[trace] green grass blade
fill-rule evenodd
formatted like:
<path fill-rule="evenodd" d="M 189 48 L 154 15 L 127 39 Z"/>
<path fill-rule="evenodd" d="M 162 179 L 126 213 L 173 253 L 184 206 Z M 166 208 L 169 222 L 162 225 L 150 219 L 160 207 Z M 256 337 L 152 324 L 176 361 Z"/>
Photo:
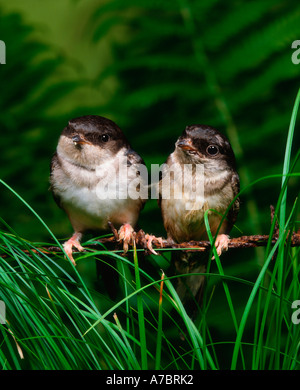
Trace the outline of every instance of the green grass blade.
<path fill-rule="evenodd" d="M 296 98 L 292 113 L 288 134 L 285 152 L 284 162 L 283 166 L 282 189 L 285 183 L 288 179 L 286 176 L 289 172 L 291 155 L 293 140 L 295 126 L 300 100 L 300 90 L 299 88 Z M 282 311 L 282 298 L 278 303 L 278 314 L 276 319 L 277 329 L 277 344 L 276 365 L 278 370 L 280 366 L 280 353 L 279 355 L 281 341 Z M 284 190 L 280 206 L 279 225 L 279 235 L 283 230 L 285 225 L 287 197 L 287 187 L 285 187 Z M 285 266 L 282 255 L 282 261 L 279 262 L 278 273 L 278 290 L 281 297 L 284 287 L 284 270 Z M 282 253 L 280 250 L 280 255 Z"/>
<path fill-rule="evenodd" d="M 144 314 L 143 299 L 140 292 L 137 295 L 138 318 L 139 327 L 139 331 L 141 347 L 141 366 L 143 370 L 146 370 L 148 365 L 147 358 L 147 345 L 146 338 L 145 321 Z M 134 242 L 134 264 L 135 272 L 136 288 L 139 290 L 141 287 L 139 268 L 138 262 L 138 258 L 136 248 Z"/>
<path fill-rule="evenodd" d="M 163 293 L 164 277 L 165 275 L 163 271 L 161 276 L 160 293 L 159 298 L 158 313 L 158 317 L 157 336 L 156 345 L 155 366 L 155 370 L 159 370 L 161 365 L 161 360 L 162 340 L 162 333 L 163 335 L 162 326 L 162 318 L 163 310 L 162 312 Z"/>
<path fill-rule="evenodd" d="M 265 274 L 275 253 L 277 249 L 286 239 L 288 233 L 286 230 L 278 239 L 268 256 L 259 274 L 251 292 L 243 313 L 238 330 L 235 344 L 232 358 L 231 369 L 236 369 L 237 365 L 238 355 L 241 344 L 243 334 L 248 317 L 255 297 Z M 292 212 L 285 226 L 285 230 L 286 229 L 292 216 L 292 214 L 295 208 L 295 204 Z"/>

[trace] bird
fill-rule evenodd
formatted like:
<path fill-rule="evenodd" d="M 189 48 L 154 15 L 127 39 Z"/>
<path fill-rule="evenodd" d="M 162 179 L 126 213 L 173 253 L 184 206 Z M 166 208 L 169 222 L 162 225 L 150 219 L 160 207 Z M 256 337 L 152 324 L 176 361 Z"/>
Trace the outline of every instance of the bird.
<path fill-rule="evenodd" d="M 85 232 L 96 232 L 105 233 L 118 229 L 118 239 L 123 242 L 124 253 L 128 251 L 128 245 L 133 243 L 134 235 L 134 228 L 147 199 L 147 183 L 143 182 L 141 171 L 147 171 L 144 161 L 131 147 L 122 130 L 110 119 L 96 115 L 84 115 L 70 120 L 60 135 L 56 150 L 51 160 L 50 177 L 50 188 L 57 203 L 66 213 L 74 230 L 72 237 L 63 244 L 64 249 L 66 254 L 73 264 L 76 265 L 73 255 L 73 247 L 80 251 L 84 250 L 80 242 Z M 130 196 L 129 191 L 134 192 L 134 196 Z"/>
<path fill-rule="evenodd" d="M 159 183 L 159 203 L 161 210 L 164 227 L 167 233 L 167 241 L 174 243 L 208 240 L 208 235 L 205 225 L 204 212 L 208 212 L 208 219 L 212 235 L 217 235 L 215 241 L 216 251 L 219 256 L 228 249 L 229 234 L 237 218 L 240 206 L 240 201 L 238 196 L 240 185 L 239 176 L 236 169 L 235 156 L 229 141 L 223 134 L 211 126 L 200 124 L 188 125 L 175 143 L 175 149 L 168 157 L 162 169 L 162 173 Z M 202 303 L 205 281 L 205 275 L 208 258 L 207 254 L 192 252 L 172 251 L 172 263 L 178 276 L 176 290 L 182 302 L 186 307 L 188 313 L 193 317 L 196 313 L 198 308 Z M 233 203 L 218 231 L 221 220 L 232 201 Z M 179 276 L 187 273 L 189 276 Z M 188 171 L 185 167 L 190 167 Z"/>

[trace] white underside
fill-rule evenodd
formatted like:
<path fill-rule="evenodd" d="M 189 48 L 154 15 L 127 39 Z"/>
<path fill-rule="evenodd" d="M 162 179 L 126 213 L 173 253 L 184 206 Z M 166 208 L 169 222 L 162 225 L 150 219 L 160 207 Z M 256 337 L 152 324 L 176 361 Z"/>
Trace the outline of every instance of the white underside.
<path fill-rule="evenodd" d="M 123 224 L 128 223 L 134 226 L 136 224 L 141 207 L 143 203 L 141 199 L 135 199 L 127 198 L 127 186 L 132 177 L 117 175 L 114 169 L 116 158 L 112 161 L 108 161 L 105 165 L 101 166 L 95 171 L 90 171 L 73 165 L 61 155 L 61 161 L 63 169 L 58 169 L 53 172 L 55 187 L 55 192 L 60 198 L 62 206 L 67 213 L 75 231 L 94 230 L 108 230 L 108 221 L 112 222 L 117 229 Z"/>

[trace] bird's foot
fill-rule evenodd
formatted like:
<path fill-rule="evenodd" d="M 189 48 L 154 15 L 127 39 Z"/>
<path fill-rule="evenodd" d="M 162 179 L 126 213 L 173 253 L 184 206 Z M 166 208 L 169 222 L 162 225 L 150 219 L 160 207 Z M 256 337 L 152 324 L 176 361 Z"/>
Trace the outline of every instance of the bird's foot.
<path fill-rule="evenodd" d="M 219 234 L 216 239 L 215 244 L 215 245 L 217 252 L 218 256 L 221 256 L 222 253 L 228 250 L 229 236 L 225 234 Z M 215 257 L 211 258 L 214 259 L 214 258 Z"/>
<path fill-rule="evenodd" d="M 82 236 L 81 233 L 75 233 L 70 239 L 63 244 L 64 249 L 69 259 L 70 259 L 74 266 L 76 266 L 76 263 L 73 257 L 72 252 L 72 248 L 75 247 L 79 252 L 84 251 L 84 249 L 81 245 L 79 241 L 80 240 Z"/>
<path fill-rule="evenodd" d="M 118 233 L 118 241 L 123 241 L 123 247 L 124 253 L 127 253 L 129 244 L 130 245 L 133 245 L 133 242 L 135 238 L 135 234 L 134 230 L 130 224 L 126 223 L 127 224 L 122 225 L 119 230 Z"/>
<path fill-rule="evenodd" d="M 117 229 L 116 229 L 111 221 L 108 221 L 108 225 L 110 228 L 113 234 L 116 241 L 119 241 L 119 235 Z"/>
<path fill-rule="evenodd" d="M 159 255 L 158 254 L 153 248 L 152 243 L 153 241 L 157 241 L 160 246 L 163 247 L 163 240 L 161 237 L 157 237 L 153 235 L 147 234 L 142 230 L 140 230 L 137 234 L 137 243 L 141 244 L 144 248 L 147 251 L 155 255 Z"/>

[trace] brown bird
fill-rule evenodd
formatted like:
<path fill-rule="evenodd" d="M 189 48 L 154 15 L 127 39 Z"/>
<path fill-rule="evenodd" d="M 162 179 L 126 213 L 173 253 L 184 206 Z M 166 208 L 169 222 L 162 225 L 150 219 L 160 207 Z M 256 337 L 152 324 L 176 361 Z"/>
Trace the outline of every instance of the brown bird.
<path fill-rule="evenodd" d="M 83 234 L 88 231 L 104 233 L 110 231 L 110 223 L 119 230 L 119 239 L 123 241 L 124 251 L 126 252 L 130 243 L 132 244 L 134 228 L 138 220 L 139 214 L 147 199 L 147 183 L 140 182 L 137 191 L 137 195 L 134 199 L 128 192 L 130 184 L 139 176 L 141 167 L 145 167 L 143 160 L 136 152 L 132 150 L 129 143 L 120 128 L 112 121 L 103 117 L 94 115 L 89 115 L 70 120 L 60 136 L 56 152 L 52 158 L 50 179 L 52 192 L 57 203 L 67 214 L 74 230 L 73 236 L 63 244 L 66 253 L 75 266 L 75 262 L 72 253 L 74 247 L 80 251 L 84 250 L 80 243 Z"/>
<path fill-rule="evenodd" d="M 182 242 L 208 240 L 208 236 L 205 225 L 204 214 L 208 210 L 208 218 L 212 236 L 216 235 L 221 219 L 229 205 L 239 192 L 239 177 L 236 171 L 235 158 L 232 148 L 227 138 L 213 127 L 202 125 L 191 125 L 186 128 L 175 144 L 175 150 L 168 158 L 164 167 L 159 185 L 159 203 L 161 208 L 164 225 L 169 241 L 177 243 Z M 196 275 L 196 273 L 206 273 L 207 255 L 193 252 L 181 252 L 173 251 L 172 257 L 177 275 L 191 274 L 177 279 L 177 292 L 184 304 L 194 313 L 199 303 L 201 303 L 205 279 L 204 275 Z M 218 255 L 227 250 L 228 246 L 229 233 L 235 222 L 239 211 L 239 199 L 237 198 L 230 209 L 219 230 L 215 243 Z"/>

